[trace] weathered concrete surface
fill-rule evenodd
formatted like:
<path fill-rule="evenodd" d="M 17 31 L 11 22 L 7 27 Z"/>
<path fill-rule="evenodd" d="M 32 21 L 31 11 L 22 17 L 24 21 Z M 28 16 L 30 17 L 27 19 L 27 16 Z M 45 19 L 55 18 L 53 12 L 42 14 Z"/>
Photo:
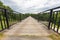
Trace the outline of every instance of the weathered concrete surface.
<path fill-rule="evenodd" d="M 5 32 L 4 34 L 6 37 L 2 40 L 53 40 L 51 38 L 45 37 L 49 35 L 50 35 L 49 29 L 48 31 L 45 27 L 46 26 L 40 23 L 38 23 L 38 21 L 31 17 L 29 17 L 27 18 L 21 22 L 17 23 L 18 24 L 13 25 L 13 28 Z"/>

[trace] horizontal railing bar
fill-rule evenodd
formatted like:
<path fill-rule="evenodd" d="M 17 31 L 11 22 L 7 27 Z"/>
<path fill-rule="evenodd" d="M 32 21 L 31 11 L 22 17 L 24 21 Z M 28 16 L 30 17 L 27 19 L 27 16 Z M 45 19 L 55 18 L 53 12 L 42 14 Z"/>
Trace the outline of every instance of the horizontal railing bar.
<path fill-rule="evenodd" d="M 52 10 L 59 9 L 60 7 L 60 6 L 58 7 L 52 8 L 41 12 L 44 12 Z"/>

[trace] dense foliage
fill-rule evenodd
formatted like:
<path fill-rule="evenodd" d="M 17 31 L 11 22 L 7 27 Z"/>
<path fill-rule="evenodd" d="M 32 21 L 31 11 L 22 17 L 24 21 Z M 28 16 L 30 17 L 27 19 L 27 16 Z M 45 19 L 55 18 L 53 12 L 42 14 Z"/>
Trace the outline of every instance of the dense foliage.
<path fill-rule="evenodd" d="M 40 21 L 48 21 L 49 19 L 49 13 L 41 13 L 43 14 L 40 13 L 38 14 L 31 14 L 31 16 Z"/>

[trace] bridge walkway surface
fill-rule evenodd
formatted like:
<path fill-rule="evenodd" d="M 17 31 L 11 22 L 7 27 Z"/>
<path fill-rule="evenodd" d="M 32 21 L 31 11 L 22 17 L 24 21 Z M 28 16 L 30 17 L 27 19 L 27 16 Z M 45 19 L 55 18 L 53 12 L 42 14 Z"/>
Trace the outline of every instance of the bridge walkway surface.
<path fill-rule="evenodd" d="M 23 20 L 21 21 L 23 22 L 20 22 L 12 26 L 11 27 L 10 29 L 4 32 L 4 36 L 6 36 L 1 40 L 53 40 L 47 36 L 51 35 L 52 32 L 49 30 L 47 29 L 49 28 L 45 28 L 47 27 L 43 24 L 39 22 L 35 19 L 31 17 L 29 17 Z"/>

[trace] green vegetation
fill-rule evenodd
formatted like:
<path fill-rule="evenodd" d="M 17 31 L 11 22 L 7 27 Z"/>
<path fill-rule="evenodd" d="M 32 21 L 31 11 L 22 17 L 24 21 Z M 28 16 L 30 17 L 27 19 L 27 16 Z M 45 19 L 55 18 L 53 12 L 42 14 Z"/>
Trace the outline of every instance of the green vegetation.
<path fill-rule="evenodd" d="M 41 13 L 37 14 L 31 14 L 31 16 L 40 21 L 48 21 L 49 19 L 49 13 L 45 13 L 39 14 Z"/>
<path fill-rule="evenodd" d="M 4 8 L 0 10 L 0 31 L 7 28 L 8 27 L 7 24 L 6 19 L 6 15 L 8 17 L 8 21 L 9 25 L 10 26 L 26 18 L 27 16 L 28 18 L 28 14 L 25 14 L 14 12 L 14 10 L 13 10 L 8 6 L 4 5 L 0 0 L 0 8 Z M 6 9 L 7 15 L 5 13 L 4 9 Z"/>
<path fill-rule="evenodd" d="M 0 33 L 0 40 L 4 37 L 3 33 Z"/>

